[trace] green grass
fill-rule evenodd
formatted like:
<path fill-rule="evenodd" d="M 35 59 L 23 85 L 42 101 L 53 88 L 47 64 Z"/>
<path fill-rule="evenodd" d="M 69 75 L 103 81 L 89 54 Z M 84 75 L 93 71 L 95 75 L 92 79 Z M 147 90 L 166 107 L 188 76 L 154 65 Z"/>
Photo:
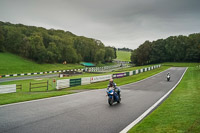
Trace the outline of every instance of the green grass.
<path fill-rule="evenodd" d="M 200 65 L 200 63 L 193 63 L 181 62 L 183 63 L 177 62 L 164 62 L 166 63 L 162 63 L 162 65 L 173 67 L 194 67 Z"/>
<path fill-rule="evenodd" d="M 61 64 L 38 64 L 34 62 L 23 58 L 10 53 L 1 53 L 0 51 L 0 75 L 11 74 L 29 73 L 34 72 L 41 72 L 57 70 L 62 70 L 73 69 L 82 68 L 84 67 L 78 64 L 69 64 L 65 65 Z"/>
<path fill-rule="evenodd" d="M 186 73 L 181 82 L 173 92 L 159 107 L 143 120 L 129 131 L 131 133 L 147 133 L 152 132 L 161 133 L 165 132 L 170 133 L 178 132 L 179 133 L 199 133 L 200 131 L 200 77 L 200 69 L 196 67 L 189 67 L 189 68 Z M 175 64 L 175 66 L 187 66 L 186 62 L 181 64 L 177 63 L 179 64 Z M 187 64 L 192 66 L 195 64 Z M 165 63 L 168 64 L 172 64 L 170 63 Z"/>
<path fill-rule="evenodd" d="M 131 54 L 131 52 L 121 51 L 117 51 L 117 59 L 115 60 L 126 61 L 132 61 L 130 60 Z"/>
<path fill-rule="evenodd" d="M 52 87 L 52 79 L 49 79 L 49 87 L 49 91 L 46 92 L 45 89 L 47 88 L 38 89 L 34 89 L 33 92 L 29 92 L 29 83 L 32 82 L 43 82 L 48 80 L 48 79 L 44 79 L 38 81 L 34 79 L 32 80 L 14 81 L 3 83 L 0 84 L 22 84 L 23 86 L 23 87 L 22 91 L 18 90 L 17 91 L 16 93 L 4 94 L 0 94 L 0 105 L 6 104 L 19 102 L 31 100 L 38 99 L 55 96 L 64 95 L 73 93 L 75 92 L 71 90 L 82 90 L 95 89 L 99 89 L 106 88 L 108 83 L 108 81 L 100 82 L 87 85 L 72 87 L 60 90 L 59 91 L 55 90 L 56 89 Z M 122 85 L 138 81 L 153 75 L 169 68 L 168 66 L 164 66 L 160 68 L 159 68 L 149 71 L 135 75 L 117 79 L 115 79 L 115 81 L 117 84 L 118 85 Z"/>

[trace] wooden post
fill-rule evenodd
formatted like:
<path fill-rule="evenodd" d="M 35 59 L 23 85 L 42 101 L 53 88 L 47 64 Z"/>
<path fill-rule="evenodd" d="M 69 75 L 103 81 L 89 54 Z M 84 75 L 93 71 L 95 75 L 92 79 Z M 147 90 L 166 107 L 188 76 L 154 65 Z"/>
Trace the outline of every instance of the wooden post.
<path fill-rule="evenodd" d="M 31 81 L 30 83 L 29 92 L 31 92 Z"/>
<path fill-rule="evenodd" d="M 48 79 L 47 81 L 47 92 L 48 90 Z"/>

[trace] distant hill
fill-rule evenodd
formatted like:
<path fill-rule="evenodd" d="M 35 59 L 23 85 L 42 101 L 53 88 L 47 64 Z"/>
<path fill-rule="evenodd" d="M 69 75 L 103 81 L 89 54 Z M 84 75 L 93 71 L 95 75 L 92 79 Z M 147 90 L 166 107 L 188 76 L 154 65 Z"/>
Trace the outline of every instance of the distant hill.
<path fill-rule="evenodd" d="M 0 75 L 9 74 L 17 74 L 24 73 L 37 72 L 41 72 L 57 70 L 63 70 L 72 69 L 83 68 L 83 66 L 78 64 L 69 64 L 65 65 L 61 64 L 38 64 L 34 62 L 18 56 L 10 53 L 1 53 L 0 51 Z"/>
<path fill-rule="evenodd" d="M 117 54 L 117 59 L 115 60 L 126 61 L 130 61 L 131 53 L 132 52 L 120 51 L 122 50 L 119 51 L 118 49 Z"/>
<path fill-rule="evenodd" d="M 28 26 L 21 24 L 12 24 L 8 22 L 0 22 L 0 52 L 4 52 L 4 51 L 8 52 L 13 53 L 22 57 L 33 60 L 39 63 L 61 63 L 65 61 L 68 63 L 77 63 L 81 61 L 99 63 L 110 62 L 116 57 L 115 52 L 116 49 L 112 47 L 107 47 L 99 40 L 94 39 L 81 36 L 77 36 L 72 33 L 68 31 L 50 29 L 48 30 L 42 27 Z"/>

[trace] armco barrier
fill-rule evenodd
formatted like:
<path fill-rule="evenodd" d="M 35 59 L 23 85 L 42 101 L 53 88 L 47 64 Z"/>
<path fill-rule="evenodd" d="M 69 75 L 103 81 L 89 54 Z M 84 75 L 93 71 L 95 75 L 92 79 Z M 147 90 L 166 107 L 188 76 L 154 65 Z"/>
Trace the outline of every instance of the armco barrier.
<path fill-rule="evenodd" d="M 157 68 L 161 66 L 162 65 L 156 65 L 158 66 L 154 66 L 146 68 L 136 70 L 128 72 L 119 73 L 111 75 L 96 76 L 94 77 L 85 77 L 77 79 L 69 79 L 57 80 L 57 84 L 56 88 L 59 89 L 66 88 L 79 85 L 84 85 L 97 82 L 108 80 L 111 78 L 121 78 L 127 76 L 135 75 L 139 73 L 151 70 L 155 68 Z"/>
<path fill-rule="evenodd" d="M 126 73 L 116 73 L 118 74 L 113 74 L 113 78 L 121 78 L 126 76 Z"/>
<path fill-rule="evenodd" d="M 57 80 L 56 90 L 57 89 L 67 88 L 70 87 L 70 82 L 69 81 L 71 80 L 67 79 L 62 79 L 64 80 Z"/>
<path fill-rule="evenodd" d="M 77 78 L 79 79 L 70 79 L 70 87 L 81 85 L 81 78 Z"/>
<path fill-rule="evenodd" d="M 133 75 L 133 71 L 130 71 L 129 74 L 130 76 Z"/>
<path fill-rule="evenodd" d="M 91 83 L 102 81 L 108 80 L 113 77 L 111 76 L 113 75 L 105 75 L 103 76 L 99 76 L 91 77 Z"/>
<path fill-rule="evenodd" d="M 81 85 L 86 85 L 91 83 L 90 79 L 91 81 L 91 77 L 83 77 L 85 78 L 81 78 Z"/>
<path fill-rule="evenodd" d="M 130 76 L 129 72 L 126 72 L 126 76 Z"/>
<path fill-rule="evenodd" d="M 136 73 L 136 71 L 133 71 L 133 75 L 137 74 Z"/>
<path fill-rule="evenodd" d="M 0 85 L 0 94 L 9 93 L 17 92 L 16 91 L 16 84 L 11 84 L 13 85 Z"/>

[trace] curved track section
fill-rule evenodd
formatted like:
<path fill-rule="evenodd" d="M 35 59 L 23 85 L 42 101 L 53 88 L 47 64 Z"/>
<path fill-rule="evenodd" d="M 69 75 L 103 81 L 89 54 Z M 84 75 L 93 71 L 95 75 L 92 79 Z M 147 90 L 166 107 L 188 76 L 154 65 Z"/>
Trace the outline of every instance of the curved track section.
<path fill-rule="evenodd" d="M 119 132 L 136 119 L 144 112 L 155 103 L 171 89 L 179 80 L 186 69 L 187 68 L 178 68 L 174 67 L 163 72 L 144 80 L 140 82 L 130 84 L 121 86 L 122 94 L 122 104 L 116 104 L 110 107 L 107 102 L 107 98 L 106 96 L 105 89 L 88 91 L 78 93 L 69 95 L 45 99 L 2 106 L 0 106 L 0 132 L 17 133 L 15 132 L 24 133 L 28 132 L 30 133 L 47 132 L 49 133 L 54 132 L 59 133 L 68 132 L 73 133 L 77 132 L 90 133 L 102 133 L 100 132 L 109 133 L 114 133 Z M 171 73 L 171 78 L 170 82 L 166 82 L 166 75 L 167 71 Z"/>

